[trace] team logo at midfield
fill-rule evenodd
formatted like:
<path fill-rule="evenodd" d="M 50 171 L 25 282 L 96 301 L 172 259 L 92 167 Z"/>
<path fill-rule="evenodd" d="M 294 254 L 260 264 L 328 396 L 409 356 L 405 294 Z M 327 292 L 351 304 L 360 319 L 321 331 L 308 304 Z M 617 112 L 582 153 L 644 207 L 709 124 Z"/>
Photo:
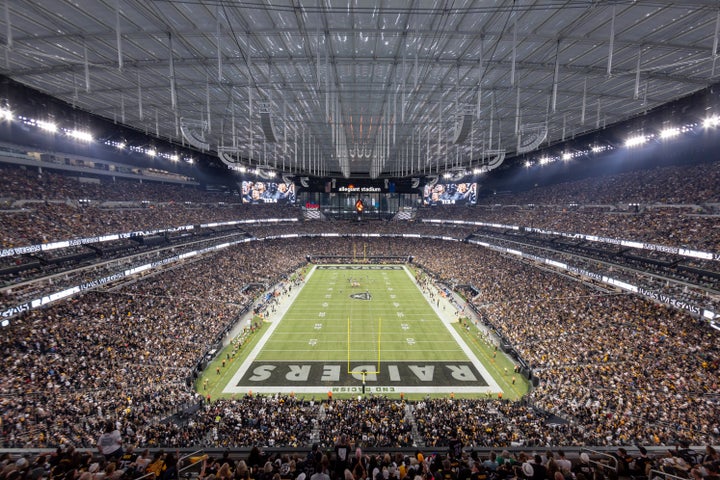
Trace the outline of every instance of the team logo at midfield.
<path fill-rule="evenodd" d="M 371 294 L 370 293 L 366 291 L 367 292 L 355 293 L 350 294 L 350 298 L 360 300 L 371 300 L 372 298 Z"/>

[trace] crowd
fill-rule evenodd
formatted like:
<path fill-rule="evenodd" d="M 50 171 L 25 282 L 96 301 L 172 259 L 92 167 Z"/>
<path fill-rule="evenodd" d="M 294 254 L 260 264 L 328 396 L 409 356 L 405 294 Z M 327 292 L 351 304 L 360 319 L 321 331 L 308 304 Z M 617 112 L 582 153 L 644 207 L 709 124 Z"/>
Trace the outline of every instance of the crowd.
<path fill-rule="evenodd" d="M 163 447 L 307 446 L 316 443 L 328 449 L 344 437 L 355 447 L 408 447 L 418 439 L 432 448 L 450 447 L 452 438 L 463 444 L 499 448 L 511 446 L 543 447 L 561 445 L 673 445 L 681 441 L 701 445 L 720 441 L 720 346 L 706 323 L 681 312 L 633 296 L 586 285 L 473 245 L 421 238 L 316 237 L 251 242 L 165 269 L 161 272 L 19 315 L 3 328 L 0 410 L 0 436 L 3 447 L 92 447 L 110 418 L 128 445 Z M 521 404 L 492 400 L 429 399 L 414 403 L 384 398 L 322 401 L 291 396 L 252 396 L 210 401 L 192 389 L 194 369 L 204 354 L 254 301 L 255 290 L 242 290 L 243 285 L 274 282 L 291 273 L 304 258 L 324 256 L 360 257 L 376 255 L 409 256 L 442 283 L 472 285 L 481 293 L 471 300 L 481 322 L 500 333 L 531 368 L 539 383 Z M 262 216 L 298 216 L 286 207 L 207 204 L 210 198 L 187 187 L 160 187 L 143 184 L 87 184 L 55 175 L 3 170 L 9 180 L 0 197 L 13 199 L 2 213 L 4 247 L 49 240 Z M 625 174 L 610 177 L 594 187 L 586 181 L 505 197 L 504 201 L 545 206 L 514 208 L 485 207 L 423 210 L 420 217 L 496 222 L 643 240 L 718 251 L 713 217 L 651 209 L 637 213 L 560 208 L 577 197 L 579 202 L 666 202 L 692 204 L 715 202 L 718 163 L 704 166 L 681 181 L 697 183 L 696 192 L 676 191 L 660 182 L 675 170 L 658 169 L 642 177 Z M 415 222 L 299 222 L 290 226 L 247 226 L 248 235 L 261 238 L 288 233 L 365 233 L 442 235 L 462 240 L 478 229 L 467 226 L 438 226 Z M 155 203 L 135 208 L 99 208 L 76 203 L 82 197 L 124 201 L 147 199 Z M 278 466 L 257 463 L 270 480 L 286 462 L 281 458 Z M 200 408 L 181 422 L 167 419 L 193 405 Z M 233 477 L 256 466 L 257 457 L 243 469 L 240 464 L 229 465 Z M 43 200 L 16 212 L 17 199 Z M 388 477 L 400 478 L 398 462 L 392 469 L 387 462 Z M 365 474 L 384 462 L 366 459 Z M 78 459 L 80 475 L 91 466 Z M 483 327 L 475 333 L 491 341 Z"/>
<path fill-rule="evenodd" d="M 553 205 L 586 204 L 689 204 L 702 207 L 706 204 L 716 204 L 718 200 L 717 186 L 720 179 L 720 161 L 711 161 L 690 166 L 684 165 L 663 166 L 650 169 L 635 170 L 619 173 L 612 172 L 580 180 L 563 182 L 549 186 L 538 186 L 530 190 L 516 193 L 502 192 L 487 196 L 479 196 L 478 203 L 483 205 L 510 204 L 520 205 L 537 204 Z"/>
<path fill-rule="evenodd" d="M 11 322 L 0 345 L 4 355 L 2 386 L 2 435 L 5 446 L 51 446 L 67 442 L 80 446 L 93 446 L 94 434 L 109 416 L 131 430 L 138 445 L 170 446 L 185 445 L 235 446 L 243 444 L 306 445 L 313 431 L 327 432 L 323 444 L 345 433 L 373 445 L 401 446 L 409 444 L 407 412 L 398 402 L 357 405 L 343 399 L 323 406 L 281 397 L 272 399 L 249 397 L 204 405 L 186 426 L 159 420 L 203 398 L 188 387 L 193 367 L 204 350 L 251 299 L 243 296 L 238 286 L 260 280 L 269 282 L 292 269 L 307 253 L 344 254 L 354 251 L 354 238 L 316 238 L 254 242 L 110 291 L 92 293 L 44 310 L 35 310 Z M 475 304 L 483 320 L 505 335 L 541 380 L 528 398 L 529 405 L 500 404 L 481 413 L 488 405 L 460 399 L 451 404 L 435 401 L 416 405 L 410 414 L 426 444 L 441 444 L 450 430 L 461 429 L 468 445 L 582 445 L 671 444 L 682 438 L 697 444 L 717 442 L 720 413 L 717 397 L 720 351 L 708 326 L 684 314 L 630 296 L 604 292 L 464 243 L 456 245 L 451 256 L 436 256 L 447 244 L 439 240 L 367 238 L 367 251 L 373 254 L 413 252 L 416 260 L 443 281 L 462 278 L 482 291 Z M 563 415 L 572 421 L 561 427 L 547 427 L 547 416 L 535 411 Z"/>

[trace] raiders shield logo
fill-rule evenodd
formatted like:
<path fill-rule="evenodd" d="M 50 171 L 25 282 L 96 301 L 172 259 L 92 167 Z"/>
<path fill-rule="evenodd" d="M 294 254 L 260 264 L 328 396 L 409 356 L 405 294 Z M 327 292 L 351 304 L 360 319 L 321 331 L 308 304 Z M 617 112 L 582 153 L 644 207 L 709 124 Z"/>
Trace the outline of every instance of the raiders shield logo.
<path fill-rule="evenodd" d="M 372 297 L 370 293 L 366 291 L 367 292 L 358 293 L 354 293 L 350 295 L 350 298 L 360 300 L 371 300 Z"/>

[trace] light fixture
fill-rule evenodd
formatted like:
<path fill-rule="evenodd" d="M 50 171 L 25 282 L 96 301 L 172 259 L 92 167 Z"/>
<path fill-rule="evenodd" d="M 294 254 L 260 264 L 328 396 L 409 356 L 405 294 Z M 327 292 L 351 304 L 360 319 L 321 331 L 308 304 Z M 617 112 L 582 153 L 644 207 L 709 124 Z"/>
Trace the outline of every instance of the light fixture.
<path fill-rule="evenodd" d="M 155 149 L 151 148 L 146 150 L 146 154 L 149 156 L 154 157 L 156 156 L 157 152 Z"/>
<path fill-rule="evenodd" d="M 179 156 L 175 154 L 170 156 L 170 160 L 175 162 L 179 161 Z"/>
<path fill-rule="evenodd" d="M 564 152 L 562 155 L 562 160 L 564 161 L 568 161 L 572 158 L 572 154 L 568 152 Z"/>
<path fill-rule="evenodd" d="M 10 121 L 13 119 L 13 115 L 11 110 L 7 108 L 0 108 L 0 119 Z"/>
<path fill-rule="evenodd" d="M 625 146 L 629 148 L 639 146 L 647 142 L 647 138 L 643 135 L 635 135 L 637 136 L 629 137 L 625 142 Z"/>
<path fill-rule="evenodd" d="M 47 122 L 39 120 L 38 119 L 37 124 L 37 125 L 40 129 L 53 133 L 57 132 L 58 128 L 56 124 L 52 122 Z"/>
<path fill-rule="evenodd" d="M 675 127 L 669 127 L 662 130 L 661 130 L 659 135 L 661 139 L 666 139 L 678 136 L 681 133 L 679 128 Z"/>
<path fill-rule="evenodd" d="M 71 137 L 81 141 L 89 142 L 93 141 L 93 137 L 92 136 L 89 132 L 77 130 L 71 130 L 66 133 Z"/>
<path fill-rule="evenodd" d="M 707 129 L 708 128 L 712 128 L 717 127 L 720 122 L 720 118 L 716 115 L 712 115 L 712 116 L 706 118 L 703 122 L 703 127 Z"/>

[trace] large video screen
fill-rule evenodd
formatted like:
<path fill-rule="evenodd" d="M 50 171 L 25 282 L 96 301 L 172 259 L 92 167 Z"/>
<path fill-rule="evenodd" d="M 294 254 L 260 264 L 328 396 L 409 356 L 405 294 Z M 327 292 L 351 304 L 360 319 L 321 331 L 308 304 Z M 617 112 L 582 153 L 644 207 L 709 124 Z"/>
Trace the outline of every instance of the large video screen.
<path fill-rule="evenodd" d="M 295 203 L 296 197 L 295 185 L 292 183 L 284 183 L 256 181 L 242 181 L 242 202 L 252 204 L 277 203 L 284 204 Z"/>
<path fill-rule="evenodd" d="M 448 205 L 472 205 L 476 203 L 477 197 L 477 183 L 436 183 L 434 186 L 426 185 L 423 190 L 423 205 L 427 206 Z"/>

